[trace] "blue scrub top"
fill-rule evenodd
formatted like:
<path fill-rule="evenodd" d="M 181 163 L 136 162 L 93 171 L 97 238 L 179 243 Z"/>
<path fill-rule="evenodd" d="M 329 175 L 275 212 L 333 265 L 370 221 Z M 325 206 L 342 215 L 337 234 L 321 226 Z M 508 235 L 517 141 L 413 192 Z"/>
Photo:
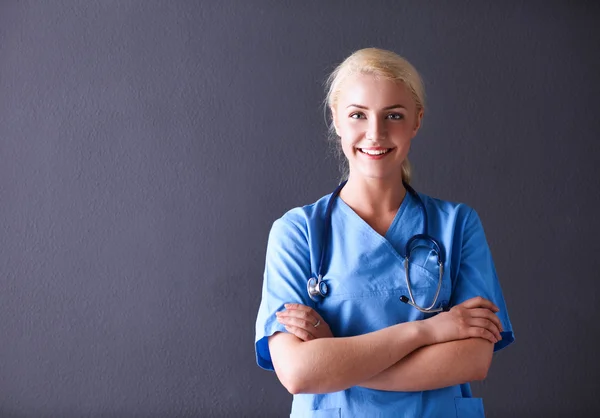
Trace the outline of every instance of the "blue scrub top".
<path fill-rule="evenodd" d="M 329 325 L 335 337 L 356 336 L 404 322 L 424 319 L 432 315 L 422 313 L 399 300 L 400 296 L 408 294 L 403 263 L 406 242 L 414 235 L 423 233 L 423 214 L 416 198 L 408 192 L 384 238 L 376 232 L 341 199 L 336 197 L 332 210 L 330 238 L 326 244 L 325 271 L 324 277 L 329 287 L 329 294 L 323 301 L 316 303 L 309 298 L 306 288 L 308 278 L 317 271 L 321 252 L 326 208 L 330 195 L 325 196 L 313 204 L 291 210 L 273 224 L 269 236 L 261 302 L 256 323 L 255 348 L 258 366 L 273 371 L 267 338 L 277 332 L 287 332 L 274 314 L 284 309 L 284 303 L 298 303 L 314 307 Z M 440 243 L 446 254 L 446 260 L 442 286 L 436 307 L 443 305 L 453 306 L 473 297 L 481 296 L 494 302 L 500 309 L 498 315 L 503 325 L 502 340 L 495 344 L 495 352 L 512 343 L 514 336 L 499 282 L 480 219 L 475 211 L 468 206 L 444 201 L 419 194 L 426 208 L 428 216 L 428 233 Z M 381 391 L 355 386 L 343 391 L 326 394 L 300 394 L 294 396 L 291 417 L 484 417 L 481 398 L 472 398 L 469 383 L 440 389 L 420 392 L 403 392 Z M 439 277 L 436 257 L 424 246 L 411 253 L 409 272 L 414 297 L 419 306 L 428 307 L 433 300 Z"/>

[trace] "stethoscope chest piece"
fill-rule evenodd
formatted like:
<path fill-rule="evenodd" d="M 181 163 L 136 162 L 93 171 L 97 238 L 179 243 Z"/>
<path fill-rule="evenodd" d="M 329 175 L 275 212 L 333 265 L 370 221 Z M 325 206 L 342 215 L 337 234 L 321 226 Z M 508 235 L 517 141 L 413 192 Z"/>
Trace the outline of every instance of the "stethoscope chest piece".
<path fill-rule="evenodd" d="M 316 302 L 320 301 L 328 295 L 329 289 L 327 283 L 323 281 L 321 276 L 315 277 L 313 276 L 308 280 L 307 285 L 307 291 L 311 299 Z"/>

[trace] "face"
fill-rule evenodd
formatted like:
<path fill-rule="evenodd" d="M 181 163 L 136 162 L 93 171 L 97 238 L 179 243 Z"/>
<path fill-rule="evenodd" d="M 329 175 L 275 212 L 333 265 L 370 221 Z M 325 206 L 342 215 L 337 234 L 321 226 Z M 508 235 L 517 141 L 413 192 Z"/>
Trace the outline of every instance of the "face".
<path fill-rule="evenodd" d="M 336 108 L 332 110 L 333 119 L 337 134 L 341 137 L 342 149 L 349 163 L 351 177 L 361 176 L 366 178 L 381 179 L 392 178 L 401 179 L 401 166 L 408 154 L 411 141 L 418 131 L 423 112 L 417 113 L 416 104 L 410 92 L 403 83 L 397 83 L 391 80 L 371 75 L 358 74 L 348 77 L 341 85 Z"/>

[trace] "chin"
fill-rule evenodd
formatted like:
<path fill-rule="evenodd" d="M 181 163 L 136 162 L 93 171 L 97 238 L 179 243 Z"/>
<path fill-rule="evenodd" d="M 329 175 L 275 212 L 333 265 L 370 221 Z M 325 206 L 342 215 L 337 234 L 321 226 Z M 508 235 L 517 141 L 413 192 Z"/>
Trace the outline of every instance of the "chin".
<path fill-rule="evenodd" d="M 375 180 L 401 179 L 401 171 L 395 172 L 386 171 L 378 170 L 358 170 L 358 175 L 364 179 Z"/>

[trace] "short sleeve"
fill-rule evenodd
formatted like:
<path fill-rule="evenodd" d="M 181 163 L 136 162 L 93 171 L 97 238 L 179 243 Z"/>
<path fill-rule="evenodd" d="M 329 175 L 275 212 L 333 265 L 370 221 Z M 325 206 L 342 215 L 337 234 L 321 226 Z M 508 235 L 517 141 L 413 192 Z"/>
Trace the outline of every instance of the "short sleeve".
<path fill-rule="evenodd" d="M 452 307 L 474 297 L 480 296 L 492 301 L 499 309 L 498 315 L 503 326 L 502 340 L 495 344 L 494 351 L 497 351 L 511 344 L 514 340 L 514 334 L 507 310 L 506 304 L 496 272 L 492 257 L 484 232 L 482 224 L 479 217 L 475 211 L 471 210 L 467 216 L 464 224 L 461 253 L 458 272 L 453 287 L 451 302 Z"/>
<path fill-rule="evenodd" d="M 276 220 L 270 231 L 267 248 L 261 301 L 256 322 L 255 347 L 257 363 L 261 367 L 267 370 L 273 370 L 273 366 L 268 345 L 268 337 L 277 332 L 286 332 L 284 326 L 278 322 L 275 313 L 284 309 L 284 303 L 297 303 L 312 306 L 306 290 L 306 285 L 310 275 L 310 255 L 307 235 L 304 228 L 293 220 L 284 218 Z"/>

